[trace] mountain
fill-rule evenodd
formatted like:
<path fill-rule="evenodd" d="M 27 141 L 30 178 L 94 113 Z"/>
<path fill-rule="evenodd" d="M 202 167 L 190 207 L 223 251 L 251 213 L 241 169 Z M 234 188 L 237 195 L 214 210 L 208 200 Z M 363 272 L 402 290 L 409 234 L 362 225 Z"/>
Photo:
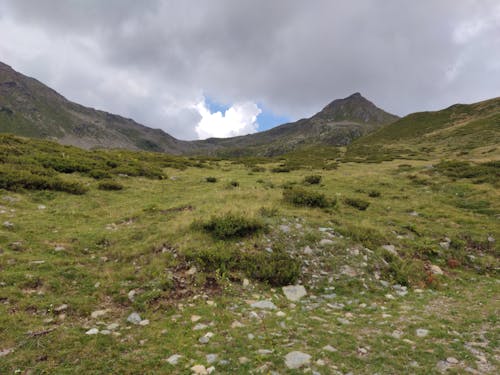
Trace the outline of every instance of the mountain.
<path fill-rule="evenodd" d="M 28 77 L 17 72 L 9 66 L 0 62 L 0 132 L 9 133 L 28 137 L 41 138 L 56 140 L 63 144 L 73 145 L 83 148 L 121 148 L 135 150 L 159 151 L 174 154 L 194 152 L 194 148 L 203 148 L 203 144 L 196 145 L 191 142 L 181 141 L 158 129 L 152 129 L 127 118 L 79 105 L 68 100 L 58 93 L 35 79 Z"/>
<path fill-rule="evenodd" d="M 456 104 L 439 111 L 413 113 L 399 120 L 381 128 L 377 131 L 357 140 L 350 145 L 347 152 L 347 157 L 351 159 L 390 159 L 396 156 L 412 158 L 424 158 L 430 155 L 446 157 L 453 156 L 463 156 L 469 154 L 485 154 L 495 149 L 500 143 L 500 97 L 472 104 Z"/>
<path fill-rule="evenodd" d="M 385 112 L 357 93 L 346 98 L 333 101 L 321 111 L 310 118 L 282 125 L 270 130 L 249 135 L 222 139 L 213 138 L 201 141 L 181 141 L 158 129 L 151 129 L 130 119 L 73 103 L 40 82 L 17 72 L 7 65 L 0 62 L 0 132 L 30 137 L 56 140 L 61 143 L 86 148 L 118 148 L 164 152 L 174 154 L 260 155 L 264 156 L 279 155 L 306 146 L 316 145 L 339 146 L 345 145 L 364 135 L 398 119 L 398 117 Z"/>
<path fill-rule="evenodd" d="M 251 155 L 273 156 L 278 155 L 303 147 L 312 145 L 335 146 L 344 146 L 350 143 L 355 139 L 393 122 L 399 119 L 399 117 L 388 113 L 377 107 L 358 92 L 351 96 L 333 101 L 312 117 L 278 126 L 269 130 L 243 136 L 221 139 L 213 138 L 203 141 L 196 141 L 195 144 L 211 144 L 216 153 L 232 156 Z"/>

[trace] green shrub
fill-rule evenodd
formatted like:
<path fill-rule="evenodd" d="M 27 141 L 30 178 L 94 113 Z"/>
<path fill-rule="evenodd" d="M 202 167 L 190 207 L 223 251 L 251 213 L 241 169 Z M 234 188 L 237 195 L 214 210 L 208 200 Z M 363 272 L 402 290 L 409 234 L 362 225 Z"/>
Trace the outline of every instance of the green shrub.
<path fill-rule="evenodd" d="M 123 185 L 115 181 L 110 180 L 108 181 L 103 181 L 99 183 L 98 188 L 99 190 L 114 191 L 122 190 L 124 187 Z"/>
<path fill-rule="evenodd" d="M 305 189 L 299 188 L 294 187 L 294 188 L 285 189 L 283 192 L 283 199 L 287 202 L 297 206 L 318 207 L 323 208 L 327 207 L 331 207 L 335 205 L 336 201 L 328 200 L 324 194 L 311 191 Z"/>
<path fill-rule="evenodd" d="M 291 171 L 292 170 L 288 167 L 284 166 L 280 166 L 271 169 L 271 172 L 276 173 L 287 173 Z"/>
<path fill-rule="evenodd" d="M 358 198 L 345 198 L 344 201 L 344 203 L 361 211 L 363 211 L 367 209 L 369 205 L 369 202 L 363 200 Z"/>
<path fill-rule="evenodd" d="M 231 181 L 230 181 L 228 185 L 232 187 L 239 187 L 239 185 L 240 185 L 238 181 L 233 181 L 235 180 Z"/>
<path fill-rule="evenodd" d="M 210 177 L 206 177 L 205 180 L 206 182 L 211 183 L 215 183 L 217 182 L 217 178 L 212 176 L 208 176 Z"/>
<path fill-rule="evenodd" d="M 372 190 L 368 192 L 368 196 L 372 198 L 380 197 L 381 195 L 382 194 L 378 191 L 376 190 Z"/>
<path fill-rule="evenodd" d="M 111 175 L 107 172 L 101 169 L 95 169 L 88 172 L 89 177 L 91 177 L 97 180 L 103 179 L 107 179 L 111 178 Z"/>
<path fill-rule="evenodd" d="M 231 213 L 230 213 L 219 216 L 213 216 L 209 221 L 202 223 L 195 223 L 195 227 L 200 227 L 205 231 L 211 234 L 218 239 L 228 239 L 248 236 L 265 229 L 265 225 L 259 220 L 255 218 L 250 218 L 242 215 L 238 215 Z"/>
<path fill-rule="evenodd" d="M 255 166 L 251 168 L 251 172 L 257 173 L 260 172 L 265 172 L 266 170 L 266 168 L 261 166 Z"/>
<path fill-rule="evenodd" d="M 293 258 L 284 252 L 276 251 L 272 253 L 262 252 L 254 254 L 246 254 L 242 262 L 242 269 L 250 277 L 257 280 L 266 282 L 273 286 L 281 286 L 293 284 L 295 283 L 300 275 L 301 264 L 299 260 Z"/>
<path fill-rule="evenodd" d="M 310 175 L 305 177 L 303 182 L 306 184 L 312 185 L 314 184 L 318 184 L 321 182 L 322 176 L 318 175 Z"/>
<path fill-rule="evenodd" d="M 74 182 L 70 182 L 62 180 L 57 177 L 43 176 L 30 173 L 26 171 L 10 170 L 6 168 L 4 169 L 0 169 L 0 188 L 13 191 L 17 191 L 21 189 L 34 190 L 50 190 L 66 192 L 78 195 L 84 194 L 87 190 L 82 184 Z"/>
<path fill-rule="evenodd" d="M 218 244 L 214 247 L 186 251 L 185 254 L 186 260 L 193 262 L 202 270 L 206 272 L 213 272 L 218 270 L 223 272 L 240 269 L 240 258 L 237 252 L 224 243 L 221 244 Z"/>

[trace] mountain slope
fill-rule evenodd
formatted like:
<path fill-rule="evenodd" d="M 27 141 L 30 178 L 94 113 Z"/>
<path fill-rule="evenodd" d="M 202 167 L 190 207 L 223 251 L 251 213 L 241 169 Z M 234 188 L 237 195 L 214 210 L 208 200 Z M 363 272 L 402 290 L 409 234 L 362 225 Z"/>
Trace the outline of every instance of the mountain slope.
<path fill-rule="evenodd" d="M 193 148 L 203 148 L 202 144 L 196 145 L 190 142 L 178 140 L 159 129 L 152 129 L 142 125 L 130 119 L 79 105 L 68 100 L 53 90 L 36 80 L 18 73 L 9 66 L 0 62 L 0 132 L 5 132 L 23 136 L 52 139 L 64 144 L 74 145 L 83 148 L 122 148 L 134 150 L 144 150 L 166 152 L 174 154 L 178 154 L 193 150 Z"/>
<path fill-rule="evenodd" d="M 310 118 L 278 126 L 269 130 L 244 136 L 222 139 L 213 138 L 203 141 L 196 141 L 197 144 L 211 144 L 220 153 L 233 156 L 244 155 L 257 155 L 270 156 L 282 154 L 304 146 L 313 145 L 342 146 L 347 145 L 355 139 L 375 130 L 382 126 L 396 121 L 399 117 L 388 113 L 377 107 L 358 93 L 356 93 L 346 98 L 335 100 L 329 104 L 316 114 Z"/>
<path fill-rule="evenodd" d="M 454 154 L 483 153 L 500 144 L 500 97 L 472 104 L 456 104 L 439 111 L 413 113 L 393 123 L 383 127 L 377 131 L 352 143 L 348 148 L 347 156 L 354 159 L 389 158 L 396 154 L 408 157 L 424 157 L 431 153 L 443 156 L 450 156 Z"/>

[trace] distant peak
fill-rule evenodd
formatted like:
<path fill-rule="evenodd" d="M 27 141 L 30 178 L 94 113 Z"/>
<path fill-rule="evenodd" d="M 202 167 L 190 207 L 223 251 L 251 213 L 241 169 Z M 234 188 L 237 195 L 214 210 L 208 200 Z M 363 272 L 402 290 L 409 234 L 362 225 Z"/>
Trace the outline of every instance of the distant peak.
<path fill-rule="evenodd" d="M 345 99 L 356 98 L 362 98 L 364 97 L 360 94 L 362 93 L 357 92 L 355 93 L 354 93 Z"/>

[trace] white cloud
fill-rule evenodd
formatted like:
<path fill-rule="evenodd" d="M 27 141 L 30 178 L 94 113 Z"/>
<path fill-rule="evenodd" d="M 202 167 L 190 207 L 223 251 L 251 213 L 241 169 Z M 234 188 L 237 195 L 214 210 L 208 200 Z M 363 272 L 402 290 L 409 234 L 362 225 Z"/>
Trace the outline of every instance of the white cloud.
<path fill-rule="evenodd" d="M 195 129 L 198 135 L 199 139 L 204 139 L 212 137 L 222 138 L 248 134 L 256 132 L 258 129 L 257 116 L 261 113 L 261 109 L 253 102 L 236 103 L 223 113 L 219 111 L 212 113 L 203 100 L 195 106 L 201 116 L 201 118 Z"/>

